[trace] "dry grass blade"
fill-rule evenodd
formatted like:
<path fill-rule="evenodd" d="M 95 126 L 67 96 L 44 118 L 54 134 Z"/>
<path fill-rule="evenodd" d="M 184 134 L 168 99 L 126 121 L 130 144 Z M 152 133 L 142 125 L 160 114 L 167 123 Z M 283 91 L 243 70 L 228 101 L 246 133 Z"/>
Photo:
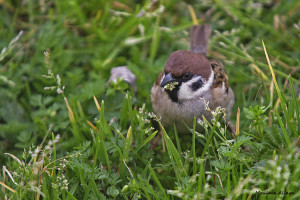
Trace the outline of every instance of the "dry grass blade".
<path fill-rule="evenodd" d="M 198 22 L 197 17 L 193 8 L 191 5 L 188 5 L 188 7 L 192 20 L 194 25 L 198 25 Z"/>
<path fill-rule="evenodd" d="M 7 170 L 6 166 L 3 166 L 3 173 L 6 173 L 10 178 L 15 185 L 18 185 L 13 178 L 13 177 L 10 172 L 11 171 Z"/>
<path fill-rule="evenodd" d="M 75 122 L 75 119 L 74 114 L 70 106 L 69 105 L 68 101 L 66 97 L 64 97 L 64 98 L 68 111 L 70 121 L 73 123 Z"/>
<path fill-rule="evenodd" d="M 15 193 L 17 192 L 2 182 L 0 180 L 0 184 L 7 189 L 14 193 Z"/>
<path fill-rule="evenodd" d="M 8 155 L 18 162 L 21 166 L 23 165 L 21 161 L 14 155 L 9 153 L 5 153 L 5 155 Z"/>
<path fill-rule="evenodd" d="M 87 119 L 87 123 L 98 133 L 99 133 L 99 129 L 95 126 L 88 120 Z"/>
<path fill-rule="evenodd" d="M 240 108 L 238 108 L 237 114 L 236 127 L 236 136 L 238 136 L 240 131 L 239 131 L 240 117 Z"/>
<path fill-rule="evenodd" d="M 269 68 L 271 72 L 272 78 L 274 82 L 276 90 L 281 100 L 282 96 L 281 98 L 281 92 L 277 83 L 277 82 L 274 71 L 273 72 L 273 68 L 269 59 L 269 57 L 264 43 L 263 40 L 262 41 L 264 52 L 265 53 Z"/>
<path fill-rule="evenodd" d="M 99 113 L 101 110 L 101 108 L 97 99 L 95 96 L 93 96 L 94 100 L 95 103 L 98 111 Z"/>
<path fill-rule="evenodd" d="M 269 81 L 269 79 L 267 77 L 258 66 L 252 63 L 252 64 L 249 65 L 257 72 L 258 76 L 262 75 L 260 76 L 262 76 L 264 80 Z"/>

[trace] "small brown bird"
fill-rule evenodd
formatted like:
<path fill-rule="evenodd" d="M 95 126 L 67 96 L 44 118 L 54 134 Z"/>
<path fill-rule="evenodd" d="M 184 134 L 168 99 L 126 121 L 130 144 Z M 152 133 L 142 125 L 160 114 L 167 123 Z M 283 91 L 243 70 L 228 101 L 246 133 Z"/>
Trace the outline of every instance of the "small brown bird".
<path fill-rule="evenodd" d="M 165 127 L 172 126 L 175 122 L 178 132 L 187 132 L 186 125 L 192 128 L 194 117 L 202 119 L 203 115 L 209 122 L 212 118 L 211 112 L 205 109 L 205 104 L 203 100 L 210 103 L 208 105 L 212 111 L 219 107 L 226 108 L 227 116 L 227 123 L 229 123 L 229 118 L 234 102 L 234 94 L 228 83 L 228 77 L 226 73 L 225 68 L 221 62 L 214 59 L 206 57 L 208 42 L 211 32 L 211 27 L 205 24 L 201 26 L 194 26 L 190 29 L 191 45 L 191 51 L 179 50 L 172 53 L 168 59 L 164 69 L 158 77 L 151 91 L 151 99 L 153 109 L 157 116 L 161 118 L 162 123 Z M 234 134 L 234 128 L 230 125 L 229 127 Z"/>

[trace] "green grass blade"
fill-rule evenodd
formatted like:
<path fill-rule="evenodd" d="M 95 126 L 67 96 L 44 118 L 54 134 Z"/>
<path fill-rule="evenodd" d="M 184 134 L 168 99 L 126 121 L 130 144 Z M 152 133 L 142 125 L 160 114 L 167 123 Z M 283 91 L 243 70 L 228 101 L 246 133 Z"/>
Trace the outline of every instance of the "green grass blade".
<path fill-rule="evenodd" d="M 174 165 L 175 169 L 177 168 L 177 169 L 181 171 L 178 173 L 176 173 L 177 179 L 178 177 L 180 181 L 181 172 L 184 176 L 187 176 L 187 172 L 185 170 L 182 162 L 181 157 L 179 153 L 174 145 L 172 141 L 167 134 L 164 128 L 158 118 L 156 116 L 156 119 L 158 122 L 163 132 L 164 140 L 165 141 L 168 153 L 173 165 Z M 176 164 L 175 166 L 174 164 L 174 160 Z"/>
<path fill-rule="evenodd" d="M 121 127 L 124 131 L 126 129 L 128 122 L 128 99 L 126 98 L 124 98 L 122 105 L 121 111 L 120 122 Z"/>
<path fill-rule="evenodd" d="M 226 181 L 227 185 L 226 186 L 227 190 L 227 194 L 230 194 L 231 192 L 231 185 L 232 185 L 230 177 L 230 173 L 228 170 L 227 177 L 227 183 Z"/>
<path fill-rule="evenodd" d="M 123 149 L 123 161 L 119 161 L 121 162 L 120 171 L 120 176 L 123 177 L 125 177 L 126 172 L 125 174 L 126 167 L 124 163 L 122 162 L 125 162 L 126 163 L 128 159 L 129 153 L 131 146 L 132 136 L 131 125 L 128 130 L 126 138 Z"/>
<path fill-rule="evenodd" d="M 198 186 L 197 190 L 198 192 L 202 192 L 203 186 L 204 186 L 204 182 L 203 180 L 205 179 L 204 164 L 204 160 L 201 160 L 199 172 L 198 182 Z"/>
<path fill-rule="evenodd" d="M 138 175 L 138 177 L 137 177 L 140 183 L 141 182 L 142 182 L 146 184 L 146 190 L 149 190 L 150 194 L 157 200 L 158 200 L 162 199 L 158 197 L 160 196 L 158 196 L 156 191 L 151 187 L 153 186 L 149 184 L 148 181 L 141 180 L 143 179 Z M 148 167 L 149 169 L 149 166 Z"/>
<path fill-rule="evenodd" d="M 144 186 L 144 181 L 142 180 L 141 179 L 140 175 L 137 175 L 137 179 L 140 186 L 144 193 L 144 197 L 145 196 L 147 200 L 151 200 L 150 194 L 149 193 L 145 185 Z"/>
<path fill-rule="evenodd" d="M 201 159 L 203 159 L 205 155 L 206 151 L 208 148 L 211 142 L 215 132 L 216 124 L 218 122 L 218 118 L 220 117 L 218 117 L 215 123 L 211 129 L 209 136 L 206 142 L 205 146 L 201 155 Z"/>
<path fill-rule="evenodd" d="M 277 92 L 280 99 L 280 104 L 284 114 L 285 119 L 289 126 L 294 132 L 296 131 L 293 123 L 291 123 L 291 118 L 287 110 L 286 101 L 285 101 L 282 93 L 277 83 L 277 82 L 273 68 L 269 59 L 269 58 L 264 42 L 262 41 L 263 46 L 265 54 L 272 76 L 275 86 Z"/>
<path fill-rule="evenodd" d="M 284 136 L 288 146 L 292 145 L 291 144 L 287 131 L 278 112 L 279 111 L 275 110 L 275 113 L 277 117 L 277 119 L 283 132 Z"/>
<path fill-rule="evenodd" d="M 162 193 L 164 197 L 164 199 L 167 199 L 165 200 L 169 199 L 165 191 L 165 190 L 159 180 L 158 177 L 157 177 L 155 172 L 149 164 L 149 169 L 154 181 L 155 182 L 159 189 Z"/>
<path fill-rule="evenodd" d="M 144 146 L 148 143 L 154 138 L 158 131 L 156 131 L 152 133 L 149 137 L 144 140 L 142 144 L 141 144 L 137 147 L 136 152 L 137 152 Z"/>
<path fill-rule="evenodd" d="M 298 124 L 298 133 L 295 129 L 294 134 L 295 137 L 299 137 L 300 127 L 300 108 L 298 104 L 298 100 L 296 94 L 293 81 L 291 76 L 289 74 L 289 81 L 291 89 L 292 97 L 292 103 L 294 104 L 296 115 L 295 120 L 297 120 Z"/>
<path fill-rule="evenodd" d="M 197 166 L 196 168 L 197 164 L 196 156 L 195 141 L 195 133 L 196 129 L 195 131 L 196 127 L 196 119 L 194 116 L 193 129 L 192 144 L 192 150 L 191 150 L 193 157 L 193 175 L 197 173 Z"/>
<path fill-rule="evenodd" d="M 156 23 L 155 24 L 153 36 L 152 40 L 151 49 L 150 56 L 151 60 L 154 60 L 155 57 L 159 46 L 160 33 L 159 26 L 160 22 L 160 18 L 159 15 L 156 19 Z"/>
<path fill-rule="evenodd" d="M 173 125 L 174 129 L 174 132 L 175 136 L 176 144 L 178 151 L 180 154 L 181 156 L 182 154 L 182 152 L 180 142 L 178 135 L 177 129 L 175 124 Z"/>
<path fill-rule="evenodd" d="M 105 117 L 104 108 L 104 101 L 102 101 L 101 104 L 100 119 L 101 128 L 102 128 L 104 134 L 103 136 L 104 138 L 107 133 L 109 136 L 113 136 L 113 134 L 112 134 L 110 126 L 109 126 L 107 121 Z"/>
<path fill-rule="evenodd" d="M 67 199 L 77 200 L 70 192 L 66 190 L 67 195 L 68 193 L 68 198 Z"/>

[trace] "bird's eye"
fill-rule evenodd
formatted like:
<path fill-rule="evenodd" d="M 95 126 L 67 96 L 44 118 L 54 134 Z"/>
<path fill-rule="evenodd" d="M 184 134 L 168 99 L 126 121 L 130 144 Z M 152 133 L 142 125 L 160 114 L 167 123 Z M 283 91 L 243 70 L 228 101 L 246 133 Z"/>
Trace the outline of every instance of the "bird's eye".
<path fill-rule="evenodd" d="M 185 79 L 191 78 L 190 77 L 191 74 L 189 72 L 187 73 L 182 77 Z"/>

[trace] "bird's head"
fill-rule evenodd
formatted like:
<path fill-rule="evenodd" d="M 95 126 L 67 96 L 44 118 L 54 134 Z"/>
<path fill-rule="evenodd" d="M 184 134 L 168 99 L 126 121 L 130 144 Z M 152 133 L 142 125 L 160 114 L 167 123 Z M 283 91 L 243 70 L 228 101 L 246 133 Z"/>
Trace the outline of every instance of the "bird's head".
<path fill-rule="evenodd" d="M 163 75 L 160 82 L 160 85 L 165 91 L 173 102 L 179 102 L 189 99 L 200 97 L 210 89 L 213 83 L 214 73 L 211 66 L 210 62 L 205 56 L 195 53 L 188 51 L 183 50 L 179 50 L 172 53 L 169 58 L 165 66 Z"/>

